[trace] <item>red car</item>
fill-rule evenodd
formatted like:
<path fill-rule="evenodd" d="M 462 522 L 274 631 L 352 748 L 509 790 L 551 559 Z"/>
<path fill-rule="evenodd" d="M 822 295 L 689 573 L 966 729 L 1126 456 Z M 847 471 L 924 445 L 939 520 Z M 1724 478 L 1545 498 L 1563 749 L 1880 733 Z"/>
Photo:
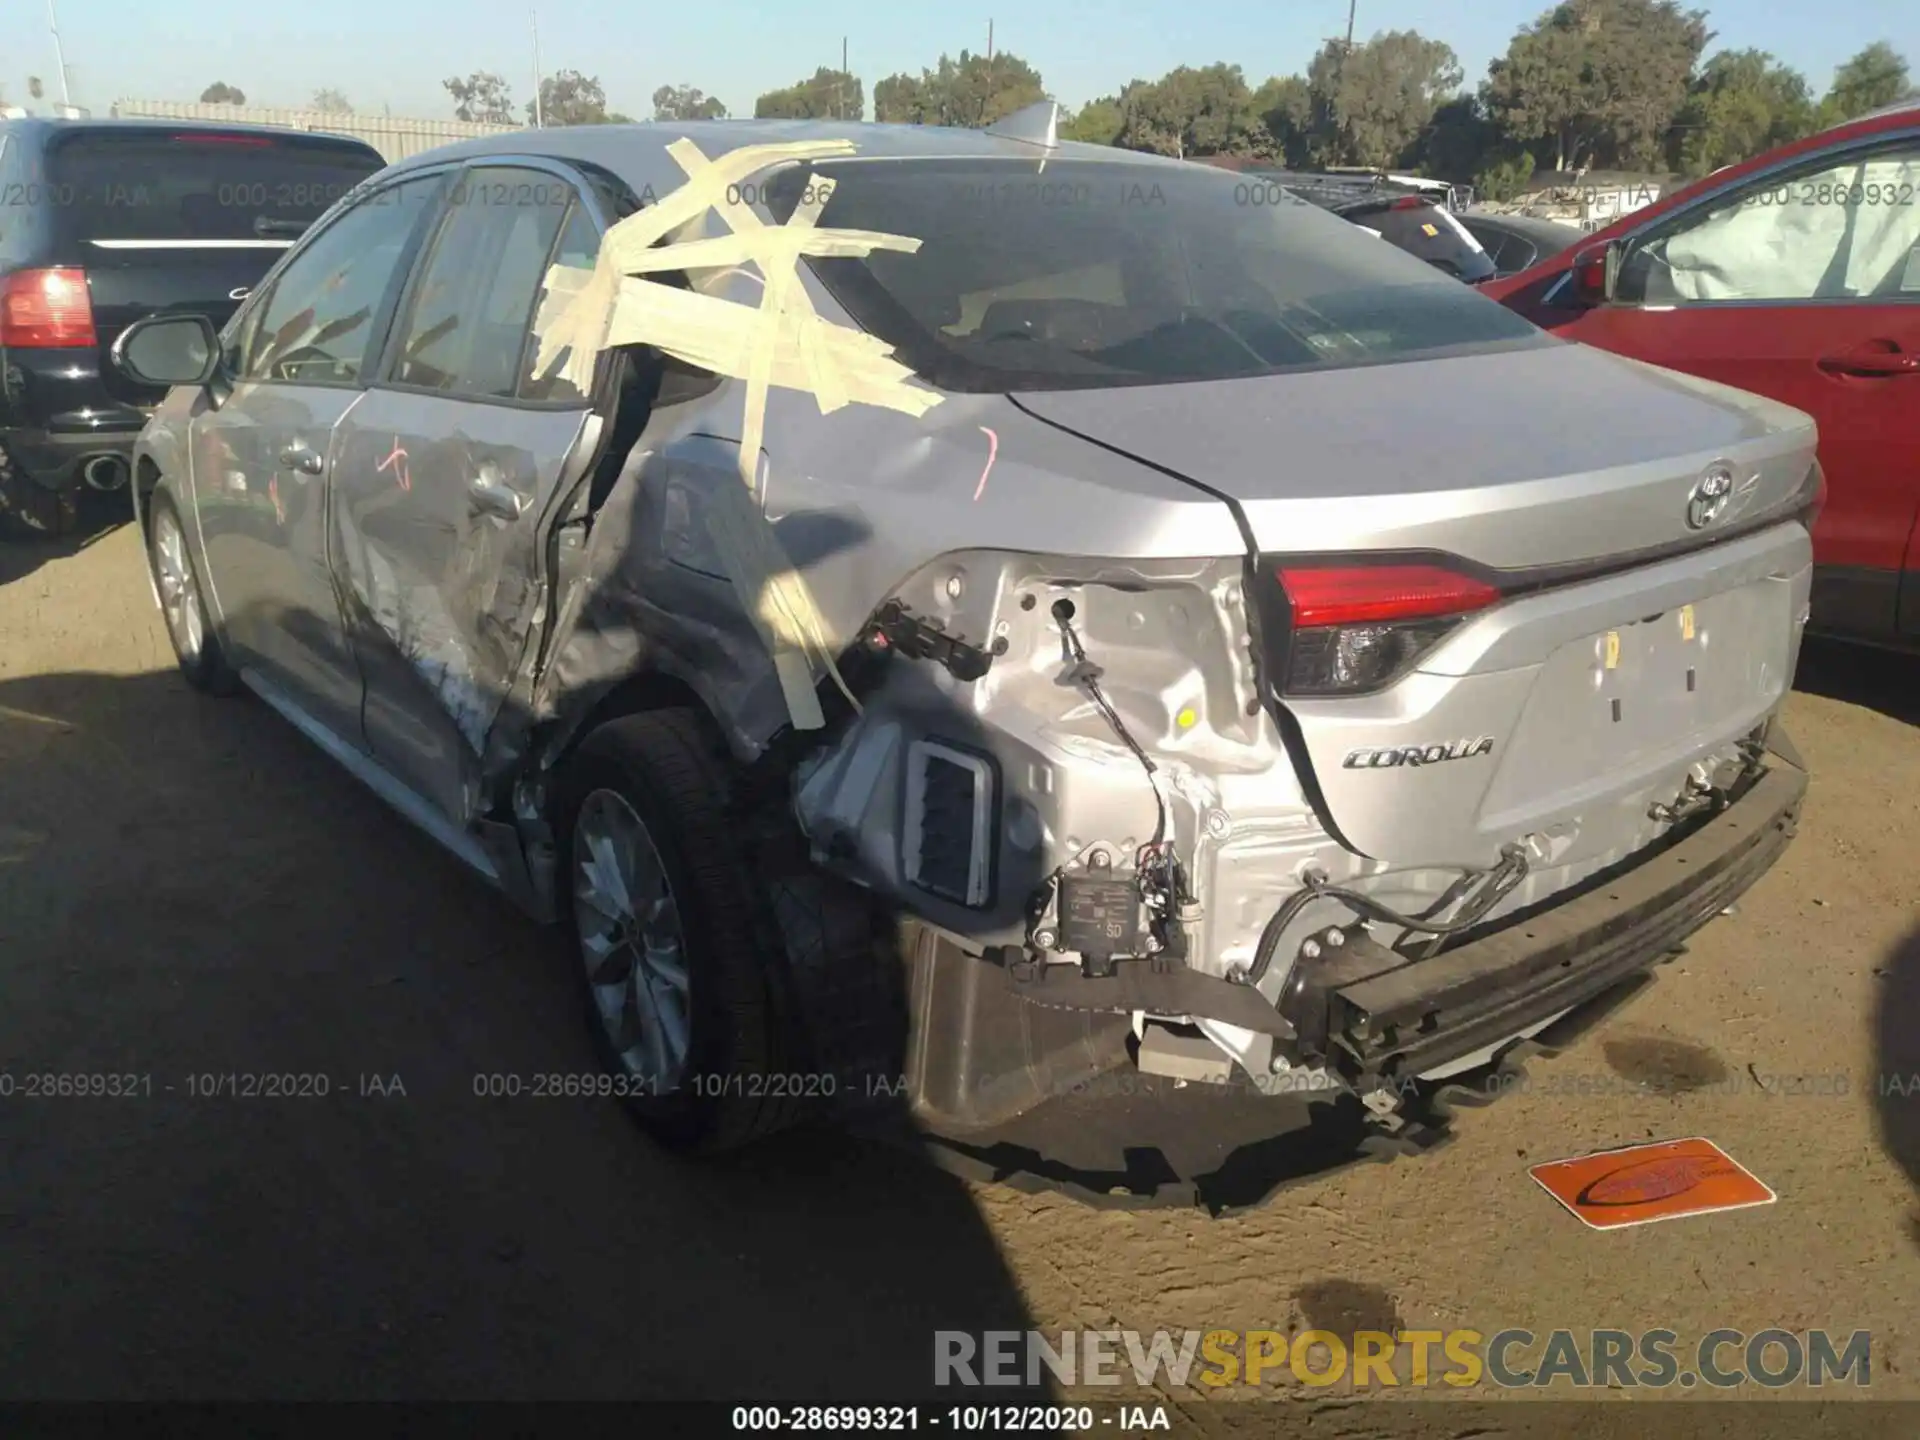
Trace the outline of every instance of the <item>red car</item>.
<path fill-rule="evenodd" d="M 1783 401 L 1815 417 L 1828 498 L 1816 524 L 1812 628 L 1839 637 L 1904 648 L 1920 645 L 1920 103 L 1911 100 L 1717 172 L 1598 231 L 1579 246 L 1512 276 L 1487 282 L 1481 289 L 1560 336 Z"/>

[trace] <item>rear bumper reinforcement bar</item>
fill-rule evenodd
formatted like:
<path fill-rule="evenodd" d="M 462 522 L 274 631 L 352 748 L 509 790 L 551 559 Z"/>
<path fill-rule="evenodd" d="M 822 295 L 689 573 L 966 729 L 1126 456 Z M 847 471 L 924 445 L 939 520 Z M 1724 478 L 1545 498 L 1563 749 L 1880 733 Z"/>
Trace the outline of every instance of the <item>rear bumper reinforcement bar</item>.
<path fill-rule="evenodd" d="M 1414 961 L 1376 947 L 1383 969 L 1330 991 L 1329 1060 L 1357 1084 L 1423 1074 L 1513 1037 L 1649 968 L 1752 885 L 1780 857 L 1793 835 L 1808 779 L 1797 752 L 1776 723 L 1769 736 L 1769 767 L 1734 802 L 1653 856 L 1527 918 L 1426 960 Z M 1061 966 L 1036 983 L 1002 979 L 1006 991 L 1029 1006 L 1092 1016 L 1135 1011 L 1215 1020 L 1287 1039 L 1294 1027 L 1250 987 L 1184 970 L 1158 974 L 1142 964 L 1096 980 Z"/>
<path fill-rule="evenodd" d="M 1601 993 L 1652 965 L 1738 897 L 1775 863 L 1792 839 L 1808 783 L 1806 773 L 1775 749 L 1771 765 L 1738 800 L 1651 858 L 1560 904 L 1428 960 L 1410 963 L 1334 989 L 1329 1029 L 1341 1068 L 1359 1079 L 1416 1076 L 1501 1041 Z"/>

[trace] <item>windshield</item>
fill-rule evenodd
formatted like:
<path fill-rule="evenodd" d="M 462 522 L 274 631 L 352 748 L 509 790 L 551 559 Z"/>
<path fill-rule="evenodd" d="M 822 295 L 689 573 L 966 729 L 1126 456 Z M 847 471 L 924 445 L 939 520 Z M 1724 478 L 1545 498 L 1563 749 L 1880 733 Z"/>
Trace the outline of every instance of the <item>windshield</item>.
<path fill-rule="evenodd" d="M 1261 181 L 1249 183 L 1211 168 L 1100 161 L 1049 161 L 1039 174 L 1031 162 L 986 159 L 830 161 L 780 172 L 765 189 L 769 209 L 784 223 L 817 175 L 837 181 L 818 224 L 908 235 L 924 241 L 917 253 L 878 252 L 865 259 L 812 259 L 815 272 L 860 326 L 894 346 L 901 361 L 941 389 L 966 392 L 1084 388 L 1221 379 L 1425 359 L 1555 343 L 1526 320 L 1386 243 L 1357 237 L 1354 226 Z"/>
<path fill-rule="evenodd" d="M 68 234 L 87 240 L 245 240 L 295 238 L 334 203 L 384 166 L 377 153 L 356 143 L 296 135 L 282 137 L 241 132 L 159 130 L 81 131 L 62 137 L 48 155 L 46 187 Z"/>

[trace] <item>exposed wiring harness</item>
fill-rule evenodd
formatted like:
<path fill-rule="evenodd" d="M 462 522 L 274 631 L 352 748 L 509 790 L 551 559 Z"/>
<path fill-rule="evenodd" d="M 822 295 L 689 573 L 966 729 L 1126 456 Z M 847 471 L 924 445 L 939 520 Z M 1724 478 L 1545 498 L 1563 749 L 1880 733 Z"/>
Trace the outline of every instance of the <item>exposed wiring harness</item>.
<path fill-rule="evenodd" d="M 1138 760 L 1146 773 L 1156 801 L 1156 824 L 1152 839 L 1135 853 L 1135 862 L 1142 900 L 1160 922 L 1175 918 L 1169 911 L 1185 897 L 1185 884 L 1173 839 L 1170 807 L 1160 784 L 1158 766 L 1132 735 L 1098 683 L 1104 670 L 1090 658 L 1073 623 L 1075 608 L 1070 599 L 1057 599 L 1051 609 L 1073 663 L 1067 678 L 1083 688 L 1116 735 Z"/>
<path fill-rule="evenodd" d="M 1443 909 L 1467 889 L 1475 890 L 1456 917 L 1445 921 L 1404 915 L 1361 891 L 1331 884 L 1316 875 L 1308 875 L 1302 888 L 1281 905 L 1262 930 L 1251 967 L 1234 975 L 1242 984 L 1257 985 L 1271 965 L 1282 935 L 1309 903 L 1322 898 L 1339 900 L 1369 919 L 1412 932 L 1442 938 L 1465 930 L 1478 923 L 1523 881 L 1530 870 L 1523 846 L 1511 843 L 1503 848 L 1500 861 L 1491 868 L 1467 874 L 1443 895 L 1429 915 Z"/>

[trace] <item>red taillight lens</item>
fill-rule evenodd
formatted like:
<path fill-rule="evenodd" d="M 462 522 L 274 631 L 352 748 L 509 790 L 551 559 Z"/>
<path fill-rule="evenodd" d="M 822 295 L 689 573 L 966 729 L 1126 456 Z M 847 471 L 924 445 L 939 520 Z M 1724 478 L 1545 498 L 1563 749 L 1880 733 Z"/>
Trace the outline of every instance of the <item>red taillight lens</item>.
<path fill-rule="evenodd" d="M 1501 592 L 1483 581 L 1436 566 L 1418 564 L 1344 567 L 1282 567 L 1276 572 L 1290 604 L 1294 625 L 1300 628 L 1430 618 L 1464 614 L 1498 602 Z"/>
<path fill-rule="evenodd" d="M 1466 615 L 1500 602 L 1501 590 L 1487 582 L 1438 565 L 1400 564 L 1364 566 L 1279 566 L 1274 573 L 1284 595 L 1291 626 L 1283 691 L 1294 696 L 1352 695 L 1378 689 L 1399 678 Z"/>
<path fill-rule="evenodd" d="M 15 271 L 0 281 L 0 345 L 25 348 L 93 347 L 97 339 L 86 276 L 78 267 Z"/>
<path fill-rule="evenodd" d="M 1424 198 L 1417 196 L 1407 196 L 1395 200 L 1389 208 L 1396 210 L 1409 210 L 1421 208 L 1431 203 Z"/>

